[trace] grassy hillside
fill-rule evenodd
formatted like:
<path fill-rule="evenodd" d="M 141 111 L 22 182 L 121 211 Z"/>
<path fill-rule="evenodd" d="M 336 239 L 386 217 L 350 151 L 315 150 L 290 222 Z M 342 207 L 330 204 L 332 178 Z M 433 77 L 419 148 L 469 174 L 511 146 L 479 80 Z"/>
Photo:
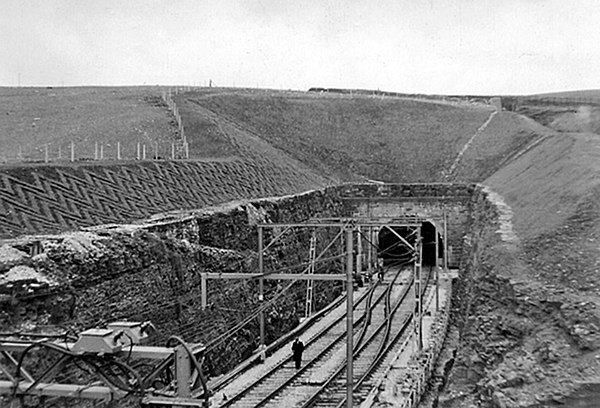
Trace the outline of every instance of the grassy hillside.
<path fill-rule="evenodd" d="M 570 217 L 574 215 L 579 205 L 589 200 L 595 189 L 600 187 L 600 179 L 597 175 L 600 171 L 600 137 L 593 134 L 556 134 L 544 140 L 538 145 L 491 176 L 484 182 L 503 195 L 515 213 L 514 221 L 518 234 L 526 240 L 557 229 Z"/>
<path fill-rule="evenodd" d="M 173 117 L 168 112 L 160 96 L 162 91 L 156 87 L 101 87 L 95 88 L 0 88 L 0 162 L 16 162 L 20 151 L 24 159 L 31 161 L 39 161 L 44 159 L 46 144 L 51 158 L 56 159 L 60 148 L 62 157 L 68 157 L 69 144 L 74 141 L 77 159 L 94 157 L 95 142 L 104 144 L 105 157 L 116 157 L 116 142 L 121 142 L 122 158 L 136 158 L 137 142 L 148 145 L 148 156 L 153 151 L 155 142 L 160 142 L 161 156 L 170 151 L 171 142 L 177 138 L 177 129 Z"/>
<path fill-rule="evenodd" d="M 186 132 L 197 155 L 208 137 L 200 131 L 209 128 L 210 138 L 220 134 L 221 140 L 229 139 L 231 134 L 223 130 L 223 125 L 228 125 L 245 134 L 247 138 L 259 138 L 309 166 L 327 174 L 333 174 L 345 179 L 367 178 L 394 182 L 411 181 L 438 181 L 443 179 L 442 171 L 448 168 L 464 144 L 491 113 L 488 107 L 458 106 L 394 98 L 373 98 L 361 96 L 326 95 L 298 93 L 241 92 L 185 93 L 176 99 L 186 113 L 184 121 L 197 121 L 196 132 Z"/>
<path fill-rule="evenodd" d="M 545 97 L 568 98 L 589 98 L 596 99 L 600 100 L 600 89 L 596 89 L 592 90 L 584 90 L 566 91 L 546 93 L 540 94 L 532 95 L 530 96 L 537 97 Z"/>
<path fill-rule="evenodd" d="M 514 114 L 501 112 L 482 130 L 493 110 L 483 105 L 457 105 L 393 98 L 260 90 L 204 88 L 174 96 L 186 130 L 192 161 L 201 160 L 190 175 L 181 176 L 189 186 L 197 186 L 200 196 L 193 194 L 184 204 L 160 198 L 141 212 L 133 210 L 126 203 L 142 200 L 137 189 L 156 197 L 163 169 L 176 169 L 166 163 L 115 161 L 95 162 L 84 168 L 66 161 L 69 141 L 75 141 L 77 158 L 94 156 L 94 142 L 103 143 L 105 156 L 114 158 L 117 140 L 121 143 L 123 158 L 135 158 L 137 142 L 147 143 L 149 158 L 153 152 L 152 141 L 160 141 L 162 147 L 170 149 L 170 142 L 179 138 L 173 117 L 160 97 L 161 89 L 154 87 L 131 88 L 0 88 L 0 105 L 4 110 L 0 124 L 1 156 L 15 158 L 20 147 L 26 159 L 40 161 L 43 157 L 43 145 L 48 145 L 51 158 L 56 156 L 59 145 L 63 156 L 60 168 L 27 166 L 14 170 L 14 162 L 1 171 L 0 198 L 2 235 L 58 231 L 107 222 L 125 222 L 157 212 L 179 208 L 193 208 L 237 198 L 297 192 L 345 180 L 373 179 L 396 182 L 444 181 L 448 170 L 467 142 L 471 141 L 460 160 L 456 175 L 459 180 L 480 181 L 508 160 L 519 150 L 542 134 L 531 122 Z M 175 196 L 187 196 L 184 185 L 177 184 Z M 156 175 L 146 169 L 160 169 Z M 106 186 L 117 182 L 116 190 Z"/>
<path fill-rule="evenodd" d="M 600 133 L 600 106 L 582 104 L 562 105 L 545 105 L 525 104 L 518 108 L 518 113 L 528 116 L 542 124 L 555 130 L 561 132 L 587 132 Z"/>
<path fill-rule="evenodd" d="M 493 174 L 530 145 L 552 133 L 551 131 L 529 118 L 510 112 L 503 111 L 497 113 L 490 122 L 475 138 L 460 160 L 453 175 L 454 180 L 471 182 L 482 181 Z"/>

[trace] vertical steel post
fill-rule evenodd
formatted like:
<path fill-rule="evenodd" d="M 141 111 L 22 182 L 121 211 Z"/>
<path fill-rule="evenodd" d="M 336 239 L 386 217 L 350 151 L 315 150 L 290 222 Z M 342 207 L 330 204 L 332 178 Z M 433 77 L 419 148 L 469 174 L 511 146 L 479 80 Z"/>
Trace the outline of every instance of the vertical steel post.
<path fill-rule="evenodd" d="M 437 224 L 435 226 L 435 282 L 436 286 L 435 295 L 435 303 L 436 311 L 440 310 L 439 309 L 439 236 Z"/>
<path fill-rule="evenodd" d="M 368 270 L 369 279 L 371 280 L 372 276 L 373 268 L 372 262 L 373 264 L 373 250 L 374 248 L 372 244 L 374 243 L 373 236 L 373 227 L 368 227 L 368 234 L 369 240 L 367 256 Z"/>
<path fill-rule="evenodd" d="M 50 162 L 49 161 L 48 144 L 46 144 L 45 147 L 45 151 L 44 162 L 46 163 Z"/>
<path fill-rule="evenodd" d="M 98 160 L 98 142 L 95 142 L 94 147 L 94 160 Z"/>
<path fill-rule="evenodd" d="M 361 229 L 359 225 L 357 228 L 357 246 L 356 267 L 356 272 L 357 276 L 360 276 L 362 272 L 362 257 L 363 259 L 362 242 Z"/>
<path fill-rule="evenodd" d="M 102 142 L 100 145 L 100 160 L 103 160 L 104 158 L 104 146 Z"/>
<path fill-rule="evenodd" d="M 415 262 L 413 270 L 415 284 L 415 306 L 413 315 L 417 347 L 418 352 L 422 350 L 422 332 L 421 328 L 422 320 L 422 301 L 421 294 L 422 290 L 421 285 L 421 263 L 422 259 L 421 244 L 421 232 L 418 228 L 415 243 Z"/>
<path fill-rule="evenodd" d="M 141 149 L 139 141 L 137 144 L 137 160 L 140 160 L 141 158 Z"/>
<path fill-rule="evenodd" d="M 181 345 L 176 348 L 176 369 L 177 391 L 177 398 L 187 398 L 191 397 L 190 380 L 191 370 L 191 366 L 190 357 L 183 346 Z"/>
<path fill-rule="evenodd" d="M 443 261 L 444 273 L 448 273 L 448 242 L 447 221 L 447 215 L 446 210 L 444 207 L 443 218 L 443 235 L 444 233 L 443 250 L 444 256 Z"/>
<path fill-rule="evenodd" d="M 346 231 L 346 247 L 347 263 L 346 267 L 347 271 L 346 291 L 347 299 L 347 312 L 346 316 L 347 326 L 347 372 L 346 391 L 347 407 L 351 408 L 353 404 L 352 393 L 353 395 L 353 281 L 352 277 L 353 267 L 353 232 L 350 226 Z"/>
<path fill-rule="evenodd" d="M 419 326 L 418 324 L 419 331 L 419 351 L 421 351 L 423 347 L 422 319 L 423 317 L 423 298 L 422 296 L 423 292 L 422 283 L 423 285 L 422 278 L 422 253 L 423 249 L 422 238 L 419 233 L 418 256 L 418 269 L 419 291 Z"/>
<path fill-rule="evenodd" d="M 343 253 L 344 251 L 344 246 L 345 238 L 344 234 L 340 234 L 340 252 Z M 344 262 L 341 262 L 341 269 L 340 273 L 343 274 L 344 274 L 346 270 L 346 266 Z M 344 228 L 345 227 L 342 227 L 342 231 Z"/>
<path fill-rule="evenodd" d="M 144 143 L 142 146 L 142 156 L 143 160 L 146 160 L 146 146 Z"/>
<path fill-rule="evenodd" d="M 121 160 L 121 146 L 120 141 L 117 141 L 117 160 Z"/>
<path fill-rule="evenodd" d="M 259 313 L 260 339 L 260 344 L 259 346 L 262 351 L 265 347 L 265 327 L 264 312 L 262 308 L 264 304 L 264 278 L 259 278 L 259 307 L 262 309 Z M 263 229 L 260 225 L 258 228 L 258 262 L 259 274 L 264 274 L 263 243 Z"/>
<path fill-rule="evenodd" d="M 75 160 L 75 150 L 74 143 L 72 140 L 70 145 L 71 149 L 71 162 L 74 162 Z"/>
<path fill-rule="evenodd" d="M 201 307 L 204 311 L 207 305 L 207 280 L 206 273 L 201 273 Z"/>

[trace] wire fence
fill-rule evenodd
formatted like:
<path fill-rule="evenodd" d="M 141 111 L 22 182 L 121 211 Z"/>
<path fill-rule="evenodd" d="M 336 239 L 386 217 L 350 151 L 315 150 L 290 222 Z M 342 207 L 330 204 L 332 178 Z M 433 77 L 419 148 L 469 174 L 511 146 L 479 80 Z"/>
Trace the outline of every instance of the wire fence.
<path fill-rule="evenodd" d="M 6 164 L 17 163 L 44 163 L 90 161 L 170 160 L 189 159 L 189 145 L 179 140 L 172 141 L 157 141 L 131 142 L 123 143 L 119 141 L 109 142 L 83 142 L 47 143 L 41 146 L 27 147 L 19 146 L 16 153 L 9 154 L 0 151 L 0 163 Z"/>
<path fill-rule="evenodd" d="M 45 143 L 40 145 L 14 145 L 10 148 L 6 147 L 0 151 L 0 164 L 37 163 L 45 163 L 91 161 L 171 160 L 189 159 L 189 146 L 179 108 L 173 99 L 173 95 L 191 91 L 195 87 L 176 87 L 163 91 L 161 96 L 165 103 L 169 112 L 174 117 L 177 127 L 177 138 L 172 140 L 148 140 L 130 141 L 118 140 L 108 141 L 104 140 L 100 141 L 70 141 Z"/>

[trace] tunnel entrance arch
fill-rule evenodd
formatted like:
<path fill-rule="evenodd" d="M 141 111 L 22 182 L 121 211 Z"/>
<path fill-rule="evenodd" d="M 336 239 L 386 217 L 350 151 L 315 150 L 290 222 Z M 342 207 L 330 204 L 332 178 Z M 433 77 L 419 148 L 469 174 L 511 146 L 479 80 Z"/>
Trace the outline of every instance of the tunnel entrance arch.
<path fill-rule="evenodd" d="M 431 221 L 427 220 L 422 223 L 420 227 L 414 226 L 405 226 L 386 228 L 380 228 L 378 234 L 378 256 L 383 259 L 385 265 L 400 262 L 410 261 L 413 256 L 413 251 L 397 236 L 399 235 L 411 245 L 414 247 L 419 231 L 422 238 L 422 262 L 423 266 L 436 266 L 436 239 L 438 245 L 437 258 L 443 258 L 443 235 L 438 227 L 436 232 L 436 225 Z"/>

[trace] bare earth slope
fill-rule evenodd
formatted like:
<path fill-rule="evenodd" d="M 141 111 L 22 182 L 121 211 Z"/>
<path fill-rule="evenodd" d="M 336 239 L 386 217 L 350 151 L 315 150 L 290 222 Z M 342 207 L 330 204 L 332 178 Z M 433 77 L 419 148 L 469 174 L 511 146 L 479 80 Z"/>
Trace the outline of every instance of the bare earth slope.
<path fill-rule="evenodd" d="M 516 252 L 489 251 L 486 261 L 478 270 L 467 328 L 461 335 L 461 344 L 446 391 L 440 399 L 442 407 L 484 406 L 488 407 L 545 407 L 562 400 L 583 383 L 600 383 L 600 365 L 596 356 L 600 341 L 600 222 L 600 136 L 595 134 L 569 133 L 554 133 L 547 136 L 525 152 L 509 162 L 484 182 L 501 195 L 512 208 L 514 227 L 520 239 Z"/>

